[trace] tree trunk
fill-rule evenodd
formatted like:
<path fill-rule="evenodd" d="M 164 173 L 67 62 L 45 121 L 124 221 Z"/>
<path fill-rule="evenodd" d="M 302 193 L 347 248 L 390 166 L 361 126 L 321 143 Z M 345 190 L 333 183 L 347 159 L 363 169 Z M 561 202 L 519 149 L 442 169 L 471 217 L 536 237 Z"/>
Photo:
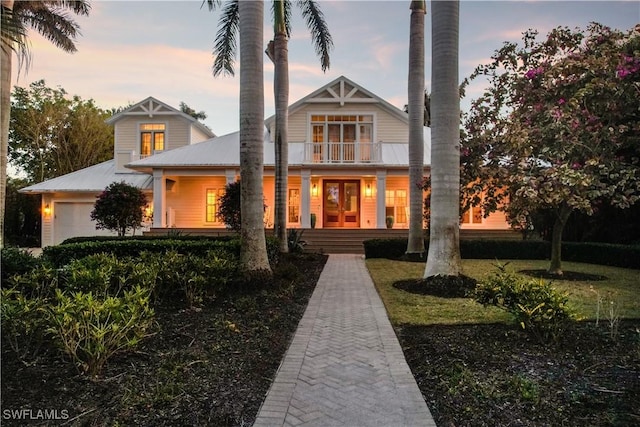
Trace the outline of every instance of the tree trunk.
<path fill-rule="evenodd" d="M 459 22 L 459 1 L 432 1 L 432 85 L 431 108 L 432 130 L 431 163 L 431 215 L 430 242 L 424 278 L 439 275 L 460 275 L 461 265 L 459 245 L 459 213 L 460 151 L 459 141 L 460 107 L 458 82 Z"/>
<path fill-rule="evenodd" d="M 422 187 L 424 164 L 424 92 L 425 88 L 424 75 L 425 65 L 424 53 L 425 43 L 424 39 L 426 6 L 424 1 L 411 1 L 411 8 L 409 62 L 408 87 L 409 140 L 409 170 L 410 222 L 408 242 L 406 255 L 421 256 L 425 253 L 422 216 L 423 208 L 423 192 Z"/>
<path fill-rule="evenodd" d="M 559 209 L 552 231 L 551 252 L 551 257 L 550 266 L 548 270 L 549 274 L 559 275 L 563 274 L 561 263 L 562 236 L 564 227 L 572 211 L 570 207 L 565 204 L 562 204 Z"/>
<path fill-rule="evenodd" d="M 0 51 L 0 137 L 0 248 L 4 247 L 4 227 L 7 175 L 8 140 L 11 104 L 10 100 L 12 76 L 12 54 L 13 54 L 9 40 L 2 40 L 2 45 Z M 9 0 L 2 0 L 2 6 L 13 11 L 13 1 Z"/>
<path fill-rule="evenodd" d="M 242 182 L 241 191 L 241 249 L 240 260 L 242 269 L 247 272 L 263 270 L 271 271 L 267 254 L 263 218 L 264 214 L 263 195 L 264 111 L 263 51 L 263 25 L 264 3 L 260 1 L 239 1 L 240 70 L 240 173 Z"/>
<path fill-rule="evenodd" d="M 286 213 L 287 199 L 288 169 L 288 113 L 289 91 L 288 60 L 288 42 L 286 33 L 284 28 L 279 28 L 274 37 L 274 87 L 275 109 L 275 208 L 274 232 L 280 243 L 280 251 L 284 253 L 288 252 L 287 229 L 287 217 Z"/>

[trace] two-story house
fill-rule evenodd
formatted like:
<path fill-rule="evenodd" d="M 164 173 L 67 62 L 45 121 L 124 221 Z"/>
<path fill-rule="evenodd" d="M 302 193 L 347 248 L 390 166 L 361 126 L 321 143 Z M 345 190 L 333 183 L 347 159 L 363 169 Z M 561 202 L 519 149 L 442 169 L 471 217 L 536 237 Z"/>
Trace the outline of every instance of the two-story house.
<path fill-rule="evenodd" d="M 340 77 L 291 105 L 289 109 L 289 166 L 287 212 L 287 226 L 291 228 L 315 228 L 386 228 L 386 217 L 393 217 L 393 228 L 408 228 L 409 216 L 408 142 L 408 117 L 406 113 L 345 77 Z M 205 229 L 226 227 L 218 217 L 218 202 L 226 184 L 239 179 L 239 132 L 218 137 L 191 117 L 153 98 L 147 99 L 112 117 L 108 122 L 115 126 L 114 160 L 25 188 L 25 192 L 42 193 L 43 221 L 42 246 L 56 244 L 71 236 L 99 234 L 89 216 L 95 196 L 113 181 L 124 181 L 149 192 L 152 228 Z M 265 121 L 264 164 L 265 225 L 271 225 L 275 186 L 273 136 L 274 116 Z M 486 219 L 473 210 L 463 216 L 461 228 L 509 229 L 503 214 L 492 214 Z M 429 174 L 430 156 L 429 129 L 425 127 L 424 174 Z"/>

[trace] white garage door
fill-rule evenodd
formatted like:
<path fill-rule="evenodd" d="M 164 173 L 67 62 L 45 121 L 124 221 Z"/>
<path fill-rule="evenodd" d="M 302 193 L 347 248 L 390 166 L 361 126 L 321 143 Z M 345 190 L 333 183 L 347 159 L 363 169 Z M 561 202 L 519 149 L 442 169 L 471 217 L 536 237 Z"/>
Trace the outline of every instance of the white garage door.
<path fill-rule="evenodd" d="M 54 206 L 54 226 L 53 230 L 54 238 L 54 244 L 58 244 L 68 238 L 80 236 L 113 235 L 117 234 L 106 230 L 97 230 L 95 226 L 95 222 L 91 220 L 90 214 L 93 209 L 93 203 L 82 203 L 56 202 Z"/>

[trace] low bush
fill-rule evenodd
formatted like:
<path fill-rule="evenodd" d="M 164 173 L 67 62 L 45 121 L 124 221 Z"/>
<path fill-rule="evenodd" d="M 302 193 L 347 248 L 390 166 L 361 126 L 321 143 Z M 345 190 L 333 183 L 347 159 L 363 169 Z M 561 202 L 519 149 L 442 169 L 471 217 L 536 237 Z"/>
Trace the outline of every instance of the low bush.
<path fill-rule="evenodd" d="M 568 301 L 568 294 L 557 291 L 550 283 L 537 279 L 524 278 L 508 271 L 506 265 L 497 265 L 496 271 L 485 280 L 479 283 L 473 293 L 474 300 L 486 306 L 492 305 L 511 313 L 518 324 L 525 330 L 531 333 L 541 342 L 554 341 L 561 336 L 564 326 L 574 318 L 567 305 Z"/>
<path fill-rule="evenodd" d="M 184 238 L 144 239 L 113 239 L 98 241 L 87 241 L 47 247 L 43 248 L 43 257 L 57 267 L 62 267 L 74 260 L 101 253 L 111 254 L 119 258 L 128 257 L 139 257 L 142 252 L 159 253 L 165 253 L 170 250 L 174 250 L 182 254 L 201 254 L 211 250 L 223 250 L 237 256 L 239 255 L 241 244 L 237 237 L 231 240 L 204 238 L 195 238 L 188 237 Z M 279 250 L 277 240 L 269 236 L 266 240 L 269 260 L 273 267 L 278 263 Z"/>
<path fill-rule="evenodd" d="M 461 257 L 465 259 L 531 259 L 544 260 L 550 258 L 551 250 L 551 245 L 549 241 L 527 240 L 480 240 L 460 240 L 460 247 Z M 562 260 L 569 261 L 605 265 L 625 268 L 640 269 L 640 245 L 624 245 L 586 242 L 564 242 L 562 246 Z M 407 239 L 372 239 L 364 241 L 365 258 L 373 258 L 402 259 L 405 253 L 407 245 Z M 429 242 L 425 239 L 425 251 L 428 251 Z"/>
<path fill-rule="evenodd" d="M 109 358 L 118 353 L 135 348 L 151 326 L 154 318 L 154 311 L 149 305 L 149 290 L 137 287 L 133 290 L 124 292 L 122 297 L 112 297 L 100 298 L 89 292 L 65 293 L 56 289 L 55 303 L 50 306 L 50 323 L 49 332 L 53 334 L 55 341 L 82 371 L 93 376 L 98 375 Z"/>
<path fill-rule="evenodd" d="M 45 333 L 47 326 L 45 313 L 46 300 L 40 297 L 28 298 L 16 289 L 1 289 L 0 294 L 0 313 L 2 337 L 3 343 L 8 343 L 19 359 L 25 361 L 35 358 L 44 341 Z"/>
<path fill-rule="evenodd" d="M 9 278 L 14 275 L 27 273 L 33 269 L 41 263 L 40 259 L 33 256 L 28 250 L 12 247 L 3 247 L 0 252 L 0 263 L 1 279 L 3 283 Z"/>

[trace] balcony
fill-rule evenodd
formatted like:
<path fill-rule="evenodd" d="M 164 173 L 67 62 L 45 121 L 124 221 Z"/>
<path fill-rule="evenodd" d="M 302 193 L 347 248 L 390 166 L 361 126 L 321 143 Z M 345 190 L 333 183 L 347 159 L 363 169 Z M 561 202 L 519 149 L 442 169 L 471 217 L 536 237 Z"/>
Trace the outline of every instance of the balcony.
<path fill-rule="evenodd" d="M 315 164 L 373 164 L 380 163 L 382 158 L 381 153 L 381 143 L 357 142 L 326 142 L 320 143 L 304 142 L 304 162 Z"/>

